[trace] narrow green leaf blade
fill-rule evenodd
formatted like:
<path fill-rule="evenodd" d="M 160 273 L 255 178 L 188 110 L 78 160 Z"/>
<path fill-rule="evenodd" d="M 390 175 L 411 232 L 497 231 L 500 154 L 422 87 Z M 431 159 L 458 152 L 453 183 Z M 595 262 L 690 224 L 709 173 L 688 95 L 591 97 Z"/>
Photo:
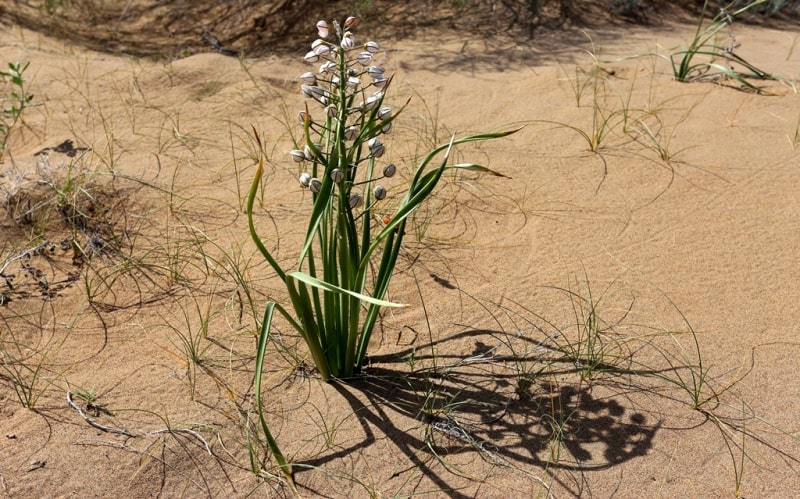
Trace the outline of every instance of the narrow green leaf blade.
<path fill-rule="evenodd" d="M 302 272 L 296 271 L 287 274 L 287 278 L 291 278 L 309 285 L 326 291 L 348 295 L 368 303 L 383 307 L 394 308 L 401 308 L 408 305 L 376 299 L 372 297 L 338 287 L 320 280 Z"/>
<path fill-rule="evenodd" d="M 508 176 L 483 166 L 475 164 L 468 164 L 457 164 L 448 166 L 447 168 L 459 169 L 478 172 L 488 174 L 495 176 L 506 178 L 512 178 Z"/>

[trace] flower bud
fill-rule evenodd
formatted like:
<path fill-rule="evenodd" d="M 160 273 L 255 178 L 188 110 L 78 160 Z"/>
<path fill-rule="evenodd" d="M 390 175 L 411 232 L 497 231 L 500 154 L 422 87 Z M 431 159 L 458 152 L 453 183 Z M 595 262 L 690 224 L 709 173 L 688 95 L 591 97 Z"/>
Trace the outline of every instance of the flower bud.
<path fill-rule="evenodd" d="M 393 122 L 392 121 L 385 123 L 381 128 L 381 132 L 385 134 L 387 134 L 391 132 L 393 126 Z"/>
<path fill-rule="evenodd" d="M 393 163 L 386 165 L 383 170 L 383 174 L 385 178 L 390 178 L 394 176 L 396 172 L 396 167 L 394 163 Z"/>
<path fill-rule="evenodd" d="M 327 38 L 329 31 L 328 23 L 323 20 L 319 20 L 316 25 L 320 38 Z"/>
<path fill-rule="evenodd" d="M 355 209 L 359 207 L 363 204 L 363 198 L 361 194 L 357 193 L 354 193 L 350 195 L 349 200 L 349 205 L 351 209 Z"/>
<path fill-rule="evenodd" d="M 316 95 L 324 95 L 324 91 L 321 87 L 312 85 L 302 84 L 301 89 L 302 93 L 307 97 L 312 98 Z"/>
<path fill-rule="evenodd" d="M 379 50 L 379 44 L 373 41 L 368 41 L 364 46 L 365 50 L 373 54 L 378 52 Z"/>
<path fill-rule="evenodd" d="M 309 182 L 309 189 L 314 193 L 318 193 L 320 192 L 322 187 L 322 183 L 319 179 L 315 178 L 312 178 Z"/>
<path fill-rule="evenodd" d="M 315 85 L 316 83 L 316 76 L 311 72 L 307 72 L 300 76 L 300 80 L 305 84 L 310 85 Z"/>
<path fill-rule="evenodd" d="M 304 60 L 311 63 L 316 62 L 319 60 L 319 55 L 313 50 L 309 52 L 304 56 Z"/>
<path fill-rule="evenodd" d="M 344 131 L 344 136 L 345 140 L 349 141 L 356 140 L 354 139 L 358 136 L 359 128 L 356 126 L 352 125 L 347 127 L 346 127 Z"/>
<path fill-rule="evenodd" d="M 366 111 L 370 111 L 374 109 L 382 100 L 383 96 L 383 92 L 376 92 L 365 101 L 363 105 Z"/>
<path fill-rule="evenodd" d="M 352 76 L 347 79 L 347 81 L 346 86 L 349 88 L 354 89 L 358 87 L 361 83 L 361 81 L 358 77 Z"/>
<path fill-rule="evenodd" d="M 373 84 L 374 86 L 378 88 L 383 88 L 388 82 L 388 78 L 380 76 L 375 78 L 374 77 Z"/>
<path fill-rule="evenodd" d="M 392 113 L 392 108 L 390 107 L 383 107 L 378 111 L 377 116 L 378 120 L 385 120 L 391 117 Z"/>
<path fill-rule="evenodd" d="M 327 61 L 321 65 L 319 69 L 319 73 L 322 74 L 332 73 L 336 72 L 337 68 L 337 65 L 332 61 Z"/>
<path fill-rule="evenodd" d="M 351 32 L 347 31 L 343 35 L 341 43 L 341 47 L 345 50 L 349 50 L 355 47 L 355 37 Z"/>
<path fill-rule="evenodd" d="M 383 77 L 385 71 L 383 67 L 379 66 L 370 66 L 367 70 L 367 74 L 374 79 L 379 77 Z"/>
<path fill-rule="evenodd" d="M 383 155 L 385 151 L 385 145 L 381 142 L 379 138 L 375 137 L 367 142 L 368 146 L 370 150 L 370 154 L 375 158 L 379 158 Z"/>
<path fill-rule="evenodd" d="M 298 117 L 301 124 L 305 124 L 305 121 L 307 117 L 310 119 L 311 119 L 307 112 L 305 111 L 301 111 L 298 113 Z"/>
<path fill-rule="evenodd" d="M 316 100 L 324 105 L 327 105 L 327 96 L 325 90 L 321 87 L 318 86 L 302 85 L 301 88 L 303 94 L 307 97 L 312 98 Z"/>
<path fill-rule="evenodd" d="M 304 147 L 303 151 L 305 159 L 310 161 L 315 159 L 314 158 L 315 156 L 313 151 L 307 143 Z M 319 144 L 315 144 L 316 148 L 319 149 Z"/>
<path fill-rule="evenodd" d="M 300 184 L 304 187 L 309 187 L 309 184 L 312 178 L 310 174 L 304 172 L 299 176 L 299 180 Z"/>
<path fill-rule="evenodd" d="M 314 50 L 314 52 L 320 56 L 322 56 L 327 55 L 330 51 L 330 47 L 329 49 L 328 45 L 323 43 L 323 44 L 318 45 Z"/>
<path fill-rule="evenodd" d="M 343 25 L 345 29 L 351 28 L 356 22 L 356 18 L 352 16 L 348 16 L 350 17 L 347 17 Z"/>
<path fill-rule="evenodd" d="M 325 43 L 325 41 L 321 39 L 316 39 L 311 45 L 311 49 L 316 52 L 316 50 L 320 45 L 324 45 Z"/>
<path fill-rule="evenodd" d="M 374 188 L 373 192 L 375 199 L 379 201 L 384 199 L 387 195 L 387 191 L 385 187 L 381 185 L 379 185 Z"/>
<path fill-rule="evenodd" d="M 299 163 L 305 160 L 306 158 L 305 154 L 303 150 L 296 149 L 290 151 L 290 155 L 293 161 Z"/>
<path fill-rule="evenodd" d="M 334 183 L 339 183 L 343 180 L 344 176 L 344 172 L 337 168 L 336 168 L 331 171 L 330 175 L 331 179 Z"/>
<path fill-rule="evenodd" d="M 326 113 L 328 117 L 332 118 L 336 117 L 338 109 L 337 109 L 336 105 L 332 104 L 329 104 L 325 109 Z"/>
<path fill-rule="evenodd" d="M 373 58 L 372 54 L 369 52 L 360 52 L 357 57 L 357 61 L 360 65 L 365 66 L 367 66 L 372 62 Z"/>

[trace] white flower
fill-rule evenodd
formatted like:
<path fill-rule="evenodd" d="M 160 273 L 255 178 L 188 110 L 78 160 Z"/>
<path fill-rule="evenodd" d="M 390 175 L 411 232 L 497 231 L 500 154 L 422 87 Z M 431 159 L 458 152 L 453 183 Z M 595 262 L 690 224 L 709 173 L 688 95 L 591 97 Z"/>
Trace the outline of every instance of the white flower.
<path fill-rule="evenodd" d="M 327 38 L 328 34 L 329 34 L 329 30 L 327 22 L 323 20 L 319 20 L 316 25 L 320 38 Z"/>
<path fill-rule="evenodd" d="M 376 92 L 371 96 L 364 102 L 363 106 L 366 111 L 370 111 L 374 109 L 382 100 L 383 96 L 383 92 Z"/>
<path fill-rule="evenodd" d="M 382 133 L 387 134 L 391 131 L 393 126 L 393 122 L 391 121 L 386 123 L 382 126 L 381 131 Z"/>
<path fill-rule="evenodd" d="M 363 198 L 361 194 L 359 193 L 354 193 L 350 195 L 349 200 L 349 206 L 353 209 L 355 209 L 359 207 L 363 204 Z"/>
<path fill-rule="evenodd" d="M 312 97 L 310 98 L 316 97 L 325 96 L 325 91 L 321 86 L 309 85 L 305 84 L 301 86 L 302 93 L 307 97 Z"/>
<path fill-rule="evenodd" d="M 350 88 L 356 88 L 361 84 L 361 80 L 357 77 L 353 76 L 347 79 L 346 87 Z"/>
<path fill-rule="evenodd" d="M 309 189 L 314 193 L 318 193 L 320 192 L 322 187 L 322 183 L 319 179 L 315 178 L 312 178 L 309 182 Z"/>
<path fill-rule="evenodd" d="M 305 160 L 306 156 L 303 150 L 296 149 L 290 151 L 290 155 L 293 161 L 299 163 Z"/>
<path fill-rule="evenodd" d="M 351 32 L 347 31 L 343 35 L 341 43 L 341 47 L 345 50 L 349 50 L 355 47 L 355 37 Z"/>
<path fill-rule="evenodd" d="M 379 44 L 373 41 L 368 41 L 364 46 L 365 50 L 373 54 L 378 52 L 379 50 Z"/>
<path fill-rule="evenodd" d="M 325 63 L 321 65 L 319 69 L 319 73 L 322 74 L 332 73 L 336 71 L 337 70 L 337 66 L 334 62 L 330 61 L 326 61 Z"/>
<path fill-rule="evenodd" d="M 345 140 L 350 141 L 354 140 L 358 135 L 359 129 L 357 126 L 352 125 L 345 128 L 344 133 Z"/>
<path fill-rule="evenodd" d="M 310 174 L 303 172 L 299 177 L 299 181 L 301 185 L 305 187 L 309 187 L 309 184 L 312 178 Z"/>
<path fill-rule="evenodd" d="M 343 180 L 344 176 L 344 174 L 340 169 L 336 168 L 331 171 L 330 175 L 331 179 L 334 183 L 339 183 Z"/>
<path fill-rule="evenodd" d="M 385 151 L 385 145 L 381 142 L 379 138 L 375 137 L 366 142 L 370 150 L 370 154 L 375 158 L 379 158 L 383 155 Z"/>
<path fill-rule="evenodd" d="M 305 158 L 305 159 L 310 161 L 314 159 L 314 153 L 310 146 L 307 143 L 304 147 L 303 151 Z M 314 146 L 318 149 L 319 149 L 319 145 L 317 144 Z"/>
<path fill-rule="evenodd" d="M 338 109 L 337 109 L 336 105 L 332 104 L 329 104 L 325 109 L 327 116 L 332 118 L 336 117 Z"/>
<path fill-rule="evenodd" d="M 378 111 L 377 116 L 378 120 L 385 120 L 391 117 L 392 113 L 392 108 L 390 107 L 383 107 Z"/>
<path fill-rule="evenodd" d="M 387 191 L 385 187 L 381 185 L 379 185 L 374 188 L 373 193 L 375 197 L 375 199 L 379 201 L 384 199 L 387 195 Z"/>
<path fill-rule="evenodd" d="M 323 44 L 317 46 L 314 50 L 314 52 L 320 56 L 322 56 L 327 55 L 330 51 L 330 47 L 329 49 L 328 45 L 323 43 Z"/>
<path fill-rule="evenodd" d="M 354 25 L 356 21 L 356 18 L 352 16 L 348 16 L 350 17 L 347 17 L 343 25 L 345 29 L 348 29 Z"/>
<path fill-rule="evenodd" d="M 360 52 L 357 57 L 357 61 L 360 65 L 365 66 L 367 66 L 372 62 L 373 58 L 372 54 L 369 52 Z"/>
<path fill-rule="evenodd" d="M 379 66 L 370 66 L 367 70 L 367 74 L 374 79 L 379 77 L 383 77 L 385 71 L 383 67 Z"/>
<path fill-rule="evenodd" d="M 327 93 L 322 87 L 318 86 L 306 85 L 305 84 L 301 86 L 302 93 L 307 97 L 312 98 L 324 105 L 327 105 Z"/>
<path fill-rule="evenodd" d="M 375 77 L 373 81 L 373 85 L 378 88 L 383 88 L 388 82 L 388 78 L 382 77 L 383 76 L 379 77 Z"/>
<path fill-rule="evenodd" d="M 310 85 L 315 85 L 316 83 L 316 76 L 311 72 L 307 72 L 300 76 L 301 81 L 305 84 Z"/>
<path fill-rule="evenodd" d="M 394 176 L 396 172 L 396 167 L 394 163 L 393 163 L 386 165 L 383 170 L 383 174 L 385 178 L 390 178 Z"/>
<path fill-rule="evenodd" d="M 313 50 L 309 52 L 304 56 L 304 60 L 311 63 L 316 62 L 319 60 L 319 55 Z"/>

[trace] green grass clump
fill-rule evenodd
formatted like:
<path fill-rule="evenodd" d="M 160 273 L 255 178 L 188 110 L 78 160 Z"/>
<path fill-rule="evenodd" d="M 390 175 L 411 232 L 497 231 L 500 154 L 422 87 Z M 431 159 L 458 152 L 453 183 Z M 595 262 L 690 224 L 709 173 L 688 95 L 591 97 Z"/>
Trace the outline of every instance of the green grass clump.
<path fill-rule="evenodd" d="M 732 24 L 736 16 L 765 3 L 768 0 L 755 0 L 731 12 L 723 9 L 706 25 L 706 14 L 710 3 L 705 0 L 694 37 L 687 48 L 674 52 L 669 56 L 675 80 L 681 82 L 688 82 L 726 78 L 732 79 L 748 89 L 758 92 L 763 90 L 749 81 L 753 79 L 764 80 L 785 80 L 778 76 L 765 72 L 735 53 L 739 45 L 732 30 L 728 37 L 730 43 L 726 44 L 718 40 L 721 31 Z M 737 64 L 744 69 L 735 69 L 733 64 Z"/>

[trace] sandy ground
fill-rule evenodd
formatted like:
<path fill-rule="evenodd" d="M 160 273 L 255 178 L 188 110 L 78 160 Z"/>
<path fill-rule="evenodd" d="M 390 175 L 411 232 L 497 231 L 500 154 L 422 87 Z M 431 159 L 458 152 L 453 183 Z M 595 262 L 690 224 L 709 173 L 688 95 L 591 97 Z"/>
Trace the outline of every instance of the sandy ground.
<path fill-rule="evenodd" d="M 305 349 L 291 330 L 279 325 L 264 378 L 270 425 L 295 467 L 302 496 L 572 497 L 792 497 L 800 488 L 797 378 L 800 260 L 800 96 L 781 82 L 764 82 L 771 96 L 742 91 L 732 82 L 677 84 L 662 56 L 690 38 L 692 25 L 579 32 L 531 44 L 457 39 L 431 31 L 396 44 L 384 39 L 380 59 L 395 76 L 389 99 L 396 107 L 413 98 L 387 142 L 387 160 L 401 165 L 392 197 L 423 150 L 456 134 L 526 126 L 510 138 L 459 151 L 463 158 L 490 166 L 511 178 L 452 176 L 416 217 L 391 295 L 411 307 L 384 317 L 362 380 L 327 385 L 316 379 Z M 0 310 L 3 363 L 0 373 L 0 493 L 9 497 L 291 496 L 260 442 L 261 479 L 251 472 L 247 437 L 257 438 L 252 403 L 254 320 L 268 298 L 285 300 L 282 289 L 249 240 L 242 199 L 254 172 L 253 126 L 267 139 L 268 173 L 256 221 L 284 262 L 293 260 L 309 207 L 287 153 L 300 129 L 295 116 L 304 103 L 296 77 L 307 69 L 301 55 L 242 60 L 208 52 L 165 64 L 91 52 L 9 25 L 0 32 L 1 61 L 29 60 L 30 91 L 36 99 L 10 142 L 0 181 L 6 201 L 0 236 L 5 262 L 48 239 L 54 246 L 10 263 L 4 272 L 19 276 Z M 797 83 L 800 74 L 797 33 L 737 26 L 738 54 Z M 591 315 L 610 372 L 579 376 L 584 364 L 557 357 L 585 336 Z M 55 209 L 76 196 L 104 223 L 68 228 Z M 596 151 L 588 150 L 594 115 L 610 119 Z M 703 373 L 698 403 L 673 381 L 696 382 Z M 95 254 L 88 262 L 64 241 L 73 235 Z M 593 59 L 605 61 L 596 79 L 590 78 Z M 189 345 L 195 345 L 200 363 L 188 362 Z M 650 375 L 624 373 L 624 369 L 651 369 Z"/>

